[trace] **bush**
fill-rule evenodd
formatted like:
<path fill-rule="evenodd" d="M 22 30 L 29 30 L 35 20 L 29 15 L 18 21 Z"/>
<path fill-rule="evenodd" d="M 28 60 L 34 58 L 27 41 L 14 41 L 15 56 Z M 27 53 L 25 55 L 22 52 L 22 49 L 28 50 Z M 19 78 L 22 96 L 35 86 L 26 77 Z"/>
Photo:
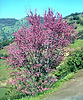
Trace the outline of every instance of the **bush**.
<path fill-rule="evenodd" d="M 23 97 L 27 96 L 27 94 L 23 94 L 21 91 L 17 91 L 15 88 L 11 87 L 8 89 L 7 88 L 7 93 L 6 91 L 5 96 L 0 99 L 1 100 L 18 100 L 22 98 Z"/>
<path fill-rule="evenodd" d="M 79 20 L 80 19 L 79 16 L 75 15 L 73 16 L 73 20 Z"/>
<path fill-rule="evenodd" d="M 75 26 L 75 29 L 77 29 L 77 26 Z"/>
<path fill-rule="evenodd" d="M 0 54 L 0 58 L 1 60 L 2 58 L 1 57 L 5 57 L 6 58 L 10 56 L 7 54 Z"/>
<path fill-rule="evenodd" d="M 83 25 L 83 20 L 77 20 L 76 23 L 82 25 Z"/>
<path fill-rule="evenodd" d="M 49 8 L 48 13 L 46 11 L 43 18 L 44 22 L 44 24 L 42 24 L 40 20 L 40 16 L 35 13 L 34 15 L 30 10 L 30 14 L 32 15 L 28 15 L 28 20 L 31 25 L 28 30 L 27 28 L 23 26 L 15 33 L 14 32 L 15 39 L 14 44 L 10 44 L 7 48 L 10 55 L 6 60 L 9 65 L 8 68 L 12 68 L 14 71 L 10 73 L 11 78 L 13 76 L 12 80 L 8 83 L 10 83 L 22 92 L 28 95 L 34 95 L 38 93 L 38 94 L 43 92 L 46 90 L 50 89 L 53 84 L 57 81 L 57 77 L 54 76 L 50 73 L 56 71 L 56 68 L 63 59 L 64 55 L 64 48 L 72 43 L 76 38 L 77 31 L 74 31 L 75 27 L 72 26 L 67 24 L 67 19 L 65 22 L 62 17 L 58 12 L 54 17 L 54 12 L 50 9 Z"/>
<path fill-rule="evenodd" d="M 78 39 L 83 39 L 83 30 L 82 30 L 80 31 L 79 32 L 78 37 L 80 38 Z M 80 36 L 82 37 L 79 37 Z"/>
<path fill-rule="evenodd" d="M 55 77 L 56 76 L 60 79 L 64 78 L 66 76 L 70 73 L 71 73 L 70 68 L 70 66 L 65 62 L 61 64 L 55 73 Z"/>
<path fill-rule="evenodd" d="M 79 49 L 78 49 L 73 52 L 70 52 L 70 57 L 68 57 L 68 61 L 67 62 L 68 66 L 70 66 L 70 70 L 71 72 L 75 72 L 75 71 L 83 68 L 83 48 Z"/>
<path fill-rule="evenodd" d="M 68 23 L 70 24 L 68 25 L 73 24 L 75 23 L 75 21 L 72 21 Z"/>
<path fill-rule="evenodd" d="M 73 20 L 72 16 L 70 19 L 69 17 L 69 21 L 72 21 Z"/>
<path fill-rule="evenodd" d="M 81 19 L 80 24 L 83 25 L 83 20 L 82 21 Z"/>
<path fill-rule="evenodd" d="M 0 42 L 0 49 L 3 49 L 3 47 L 9 45 L 9 43 L 13 43 L 14 42 L 14 38 L 10 40 L 8 39 L 7 39 L 2 42 Z"/>
<path fill-rule="evenodd" d="M 76 23 L 79 24 L 80 24 L 81 20 L 77 20 Z"/>
<path fill-rule="evenodd" d="M 1 58 L 2 56 L 3 58 L 3 54 L 0 54 L 0 60 Z"/>
<path fill-rule="evenodd" d="M 78 49 L 72 52 L 71 51 L 68 57 L 67 56 L 67 61 L 62 63 L 61 65 L 60 63 L 60 65 L 55 73 L 55 77 L 56 76 L 60 79 L 62 79 L 66 76 L 72 72 L 76 72 L 78 70 L 83 68 L 83 48 L 80 49 L 82 50 Z"/>

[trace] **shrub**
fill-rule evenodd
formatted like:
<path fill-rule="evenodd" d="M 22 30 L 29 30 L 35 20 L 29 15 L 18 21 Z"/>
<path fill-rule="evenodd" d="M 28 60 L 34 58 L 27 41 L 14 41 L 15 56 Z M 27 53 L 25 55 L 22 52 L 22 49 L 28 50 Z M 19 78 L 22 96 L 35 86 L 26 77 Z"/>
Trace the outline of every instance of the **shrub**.
<path fill-rule="evenodd" d="M 0 60 L 1 58 L 2 56 L 3 58 L 3 54 L 0 54 Z"/>
<path fill-rule="evenodd" d="M 80 24 L 81 20 L 77 20 L 76 23 L 79 24 Z"/>
<path fill-rule="evenodd" d="M 73 20 L 72 16 L 70 19 L 69 17 L 69 21 L 72 21 Z"/>
<path fill-rule="evenodd" d="M 75 23 L 82 25 L 83 25 L 83 20 L 77 20 L 77 22 Z"/>
<path fill-rule="evenodd" d="M 83 25 L 83 20 L 82 21 L 81 19 L 80 24 Z"/>
<path fill-rule="evenodd" d="M 0 99 L 1 100 L 18 100 L 22 98 L 23 97 L 27 96 L 27 95 L 22 93 L 21 91 L 17 91 L 17 89 L 10 87 L 12 88 L 7 89 L 7 93 L 6 91 L 5 96 Z"/>
<path fill-rule="evenodd" d="M 78 15 L 74 15 L 73 18 L 73 20 L 79 20 L 80 19 Z"/>
<path fill-rule="evenodd" d="M 72 21 L 68 23 L 70 24 L 68 25 L 73 24 L 75 23 L 75 21 Z"/>
<path fill-rule="evenodd" d="M 65 62 L 61 64 L 55 73 L 55 77 L 56 76 L 60 79 L 64 78 L 66 76 L 70 73 L 71 73 L 70 66 Z"/>
<path fill-rule="evenodd" d="M 14 42 L 14 38 L 10 40 L 8 39 L 7 39 L 2 42 L 0 42 L 0 49 L 3 49 L 3 47 L 9 45 L 9 43 L 13 43 Z"/>
<path fill-rule="evenodd" d="M 83 39 L 83 30 L 79 31 L 79 34 L 78 34 L 79 39 Z M 80 36 L 80 37 L 79 36 Z"/>
<path fill-rule="evenodd" d="M 6 58 L 10 55 L 6 54 L 0 54 L 0 60 L 3 56 L 3 58 Z"/>
<path fill-rule="evenodd" d="M 66 76 L 72 72 L 76 72 L 78 70 L 83 68 L 83 49 L 82 47 L 80 51 L 80 47 L 79 49 L 77 49 L 69 53 L 69 56 L 67 57 L 67 61 L 60 64 L 59 67 L 58 66 L 56 73 L 55 71 L 55 76 L 56 76 L 60 79 L 64 78 Z"/>
<path fill-rule="evenodd" d="M 70 67 L 71 72 L 75 72 L 76 70 L 81 69 L 83 68 L 83 48 L 79 49 L 78 49 L 73 52 L 70 52 L 70 57 L 68 57 L 68 59 L 67 63 Z"/>
<path fill-rule="evenodd" d="M 77 29 L 77 26 L 74 28 Z"/>
<path fill-rule="evenodd" d="M 82 12 L 81 17 L 83 17 L 83 13 Z"/>
<path fill-rule="evenodd" d="M 12 68 L 14 71 L 10 73 L 11 78 L 13 75 L 13 79 L 8 83 L 12 83 L 13 86 L 16 86 L 17 89 L 22 92 L 29 95 L 33 95 L 44 91 L 49 89 L 57 80 L 57 77 L 54 76 L 50 73 L 56 71 L 56 68 L 62 60 L 64 56 L 64 49 L 62 49 L 70 44 L 68 43 L 72 43 L 73 40 L 76 39 L 77 33 L 77 31 L 73 30 L 76 28 L 72 26 L 67 24 L 67 20 L 65 21 L 63 21 L 62 14 L 61 16 L 58 12 L 54 17 L 54 12 L 50 9 L 49 8 L 48 12 L 49 13 L 45 12 L 43 20 L 44 20 L 44 24 L 43 25 L 40 21 L 40 16 L 36 14 L 36 11 L 34 15 L 30 10 L 31 15 L 28 15 L 28 20 L 31 25 L 28 30 L 26 27 L 22 26 L 21 29 L 18 30 L 17 33 L 14 33 L 15 38 L 14 43 L 15 44 L 11 44 L 8 46 L 8 50 L 10 55 L 6 60 L 8 64 L 7 66 L 10 68 Z M 11 66 L 8 66 L 9 65 Z"/>

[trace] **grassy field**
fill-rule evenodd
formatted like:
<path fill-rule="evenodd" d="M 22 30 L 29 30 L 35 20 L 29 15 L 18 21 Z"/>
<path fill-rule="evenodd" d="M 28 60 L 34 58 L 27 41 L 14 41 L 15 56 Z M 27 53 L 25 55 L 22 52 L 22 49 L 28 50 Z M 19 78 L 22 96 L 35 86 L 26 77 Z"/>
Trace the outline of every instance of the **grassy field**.
<path fill-rule="evenodd" d="M 0 88 L 0 98 L 4 97 L 5 94 L 7 90 L 7 88 Z"/>
<path fill-rule="evenodd" d="M 0 52 L 0 54 L 4 54 L 8 51 L 5 49 L 1 49 Z"/>
<path fill-rule="evenodd" d="M 6 64 L 5 60 L 1 59 L 0 60 L 0 82 L 2 80 L 6 80 L 8 76 L 8 74 L 10 71 L 11 70 L 6 70 L 7 66 L 6 68 Z"/>
<path fill-rule="evenodd" d="M 0 83 L 6 83 L 4 82 L 8 79 L 7 78 L 9 71 L 4 70 L 6 69 L 6 62 L 5 64 L 4 60 L 0 59 Z M 1 88 L 1 85 L 0 87 L 0 98 L 2 98 L 5 94 L 7 90 L 7 88 Z"/>
<path fill-rule="evenodd" d="M 10 70 L 6 70 L 7 66 L 6 68 L 6 64 L 5 60 L 1 59 L 0 60 L 0 98 L 2 98 L 5 94 L 7 92 L 7 88 L 6 87 L 2 87 L 1 84 L 1 83 L 4 84 L 6 82 L 8 75 L 9 72 L 12 72 Z M 0 54 L 4 54 L 8 51 L 3 49 L 1 51 L 0 49 Z"/>
<path fill-rule="evenodd" d="M 4 69 L 8 68 L 6 66 L 6 64 L 5 60 L 1 59 L 0 60 L 0 81 L 3 77 L 3 79 L 6 79 L 8 75 L 7 74 L 11 71 L 7 71 Z M 7 50 L 3 49 L 1 51 L 0 49 L 0 54 L 6 54 L 7 52 Z"/>
<path fill-rule="evenodd" d="M 77 40 L 76 40 L 74 44 L 71 44 L 71 47 L 75 49 L 79 47 L 83 47 L 83 40 L 79 39 Z"/>

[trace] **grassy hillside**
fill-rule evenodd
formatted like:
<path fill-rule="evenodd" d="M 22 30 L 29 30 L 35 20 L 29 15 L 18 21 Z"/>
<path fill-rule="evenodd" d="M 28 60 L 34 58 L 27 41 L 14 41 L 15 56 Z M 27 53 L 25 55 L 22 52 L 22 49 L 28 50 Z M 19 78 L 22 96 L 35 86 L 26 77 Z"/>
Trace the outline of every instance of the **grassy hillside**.
<path fill-rule="evenodd" d="M 79 47 L 83 47 L 83 40 L 81 39 L 77 39 L 79 40 L 76 40 L 74 44 L 71 44 L 71 47 L 75 49 Z"/>
<path fill-rule="evenodd" d="M 79 36 L 83 34 L 83 13 L 74 13 L 76 14 L 72 14 L 68 16 L 65 17 L 68 18 L 68 22 L 69 24 L 73 24 L 76 25 L 76 28 L 79 32 Z M 79 39 L 83 39 L 83 35 L 82 37 Z"/>
<path fill-rule="evenodd" d="M 66 18 L 68 18 L 68 22 L 69 24 L 73 24 L 77 26 L 79 31 L 81 31 L 83 28 L 83 22 L 82 24 L 83 20 L 83 14 L 81 14 L 75 15 L 75 13 L 72 17 L 72 15 L 68 17 Z"/>
<path fill-rule="evenodd" d="M 6 39 L 12 39 L 13 37 L 13 32 L 15 32 L 23 25 L 27 27 L 29 27 L 28 21 L 24 18 L 23 18 L 20 20 L 12 19 L 8 18 L 10 19 L 5 19 L 1 20 L 0 18 L 0 42 L 5 40 Z M 75 24 L 76 26 L 76 27 L 80 33 L 80 35 L 83 34 L 83 13 L 74 13 L 76 14 L 72 14 L 65 17 L 64 19 L 68 18 L 68 23 L 71 24 Z M 43 23 L 43 19 L 41 22 Z M 42 18 L 43 17 L 39 18 L 42 19 Z M 82 38 L 83 40 L 83 35 Z"/>
<path fill-rule="evenodd" d="M 0 28 L 7 26 L 11 26 L 15 24 L 18 20 L 14 18 L 1 18 L 0 21 Z"/>
<path fill-rule="evenodd" d="M 23 25 L 29 27 L 28 23 L 27 25 L 27 19 L 26 21 L 24 17 L 23 19 L 15 21 L 16 22 L 12 24 L 4 23 L 3 25 L 3 22 L 0 22 L 0 42 L 5 40 L 7 39 L 11 39 L 15 36 L 13 36 L 13 32 L 15 32 Z M 9 19 L 4 19 L 7 20 Z M 6 21 L 5 20 L 5 22 L 6 22 Z"/>

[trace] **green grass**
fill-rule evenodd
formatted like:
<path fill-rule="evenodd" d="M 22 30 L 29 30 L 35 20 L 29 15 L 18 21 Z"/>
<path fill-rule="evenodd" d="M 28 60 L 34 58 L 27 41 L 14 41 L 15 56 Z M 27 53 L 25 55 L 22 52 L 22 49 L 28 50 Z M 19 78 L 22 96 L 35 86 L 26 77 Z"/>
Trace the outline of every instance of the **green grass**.
<path fill-rule="evenodd" d="M 6 67 L 6 63 L 5 60 L 1 59 L 0 60 L 0 82 L 4 83 L 5 81 L 6 79 L 7 81 L 8 73 L 12 71 L 10 70 L 4 70 L 8 67 Z M 0 86 L 0 98 L 4 97 L 6 92 L 7 92 L 7 88 L 1 88 Z M 0 53 L 4 54 L 8 51 L 3 49 L 1 51 L 0 49 Z M 8 86 L 9 86 L 9 85 L 8 84 Z"/>
<path fill-rule="evenodd" d="M 1 59 L 0 60 L 0 79 L 4 79 L 2 78 L 6 79 L 8 77 L 8 73 L 12 71 L 10 70 L 4 70 L 8 67 L 6 67 L 6 63 L 5 60 Z M 0 49 L 0 54 L 4 54 L 8 51 L 4 49 L 3 49 L 1 51 Z"/>
<path fill-rule="evenodd" d="M 7 66 L 6 68 L 6 64 L 5 60 L 1 59 L 0 60 L 0 80 L 2 80 L 7 79 L 9 71 L 10 72 L 12 71 L 10 70 L 6 70 Z"/>
<path fill-rule="evenodd" d="M 5 88 L 0 88 L 0 98 L 4 97 L 4 96 L 7 91 L 7 89 Z"/>
<path fill-rule="evenodd" d="M 79 31 L 83 30 L 83 25 L 77 24 L 75 25 L 78 27 L 78 31 Z"/>
<path fill-rule="evenodd" d="M 71 47 L 75 49 L 79 47 L 83 47 L 83 40 L 79 39 L 77 40 L 76 40 L 74 44 L 71 44 Z"/>
<path fill-rule="evenodd" d="M 79 16 L 82 21 L 83 19 L 83 17 L 81 17 L 81 13 Z"/>
<path fill-rule="evenodd" d="M 4 54 L 8 51 L 5 49 L 1 49 L 0 52 L 0 54 Z"/>
<path fill-rule="evenodd" d="M 12 71 L 8 70 L 6 72 L 5 68 L 6 70 L 6 62 L 3 62 L 6 60 L 0 59 L 0 82 L 3 82 L 4 83 L 6 79 L 7 81 L 8 73 L 10 72 Z M 7 92 L 7 88 L 1 88 L 0 86 L 0 98 L 4 97 L 6 92 Z"/>
<path fill-rule="evenodd" d="M 79 31 L 83 30 L 83 25 L 77 24 L 76 21 L 78 20 L 71 20 L 76 22 L 73 24 L 76 25 L 78 27 L 78 31 Z M 69 19 L 74 17 L 70 16 L 69 18 L 68 16 L 68 23 L 72 22 L 69 20 Z M 78 16 L 79 16 L 81 20 L 83 20 L 83 16 L 82 18 L 80 13 Z"/>

